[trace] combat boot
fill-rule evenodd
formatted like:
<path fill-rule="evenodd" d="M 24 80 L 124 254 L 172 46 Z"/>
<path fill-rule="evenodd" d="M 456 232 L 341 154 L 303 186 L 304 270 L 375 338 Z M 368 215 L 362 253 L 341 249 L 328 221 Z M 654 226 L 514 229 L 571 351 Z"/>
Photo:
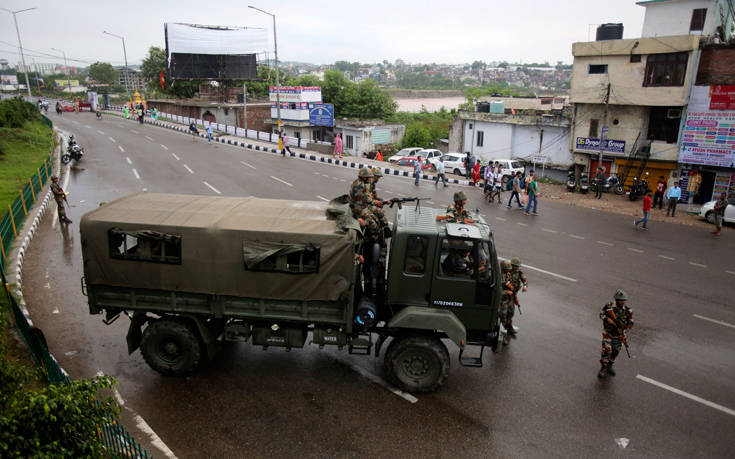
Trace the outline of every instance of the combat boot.
<path fill-rule="evenodd" d="M 598 378 L 602 379 L 606 378 L 607 374 L 608 374 L 606 370 L 607 369 L 606 365 L 602 365 L 601 368 L 597 374 Z"/>
<path fill-rule="evenodd" d="M 517 333 L 516 328 L 511 325 L 506 328 L 506 330 L 508 335 L 512 337 L 516 337 Z"/>
<path fill-rule="evenodd" d="M 608 375 L 615 376 L 616 374 L 616 373 L 613 368 L 613 364 L 611 363 L 606 367 L 606 371 Z"/>

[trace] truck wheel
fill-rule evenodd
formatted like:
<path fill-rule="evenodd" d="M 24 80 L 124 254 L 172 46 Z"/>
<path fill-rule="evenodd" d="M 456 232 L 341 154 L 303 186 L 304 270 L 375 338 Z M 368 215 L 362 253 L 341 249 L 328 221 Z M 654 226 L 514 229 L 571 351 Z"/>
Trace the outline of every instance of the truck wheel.
<path fill-rule="evenodd" d="M 201 344 L 196 334 L 184 323 L 164 319 L 153 322 L 145 328 L 142 339 L 141 352 L 147 364 L 152 368 L 162 374 L 169 376 L 177 376 L 189 374 L 194 371 L 201 361 Z"/>
<path fill-rule="evenodd" d="M 388 374 L 395 384 L 407 391 L 413 393 L 426 393 L 435 391 L 442 385 L 449 373 L 450 360 L 448 352 L 444 344 L 437 338 L 418 335 L 409 335 L 409 336 L 394 338 L 386 353 L 385 366 Z"/>

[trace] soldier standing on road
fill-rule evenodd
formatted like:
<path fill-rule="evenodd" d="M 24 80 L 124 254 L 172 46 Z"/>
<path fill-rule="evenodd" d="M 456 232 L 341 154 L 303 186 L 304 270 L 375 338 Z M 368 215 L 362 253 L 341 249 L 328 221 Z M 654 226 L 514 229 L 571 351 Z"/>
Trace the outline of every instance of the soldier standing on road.
<path fill-rule="evenodd" d="M 519 258 L 515 257 L 510 261 L 511 265 L 511 270 L 508 274 L 508 280 L 511 285 L 513 293 L 513 299 L 514 305 L 516 305 L 520 308 L 518 297 L 518 293 L 527 291 L 528 282 L 524 273 L 521 269 L 521 262 Z M 508 327 L 508 332 L 511 336 L 515 336 L 517 333 L 517 329 L 512 326 L 512 318 L 513 314 L 511 311 L 511 320 L 510 327 Z"/>
<path fill-rule="evenodd" d="M 510 279 L 510 275 L 512 268 L 511 262 L 508 259 L 501 262 L 502 276 L 501 282 L 502 288 L 502 293 L 499 310 L 500 319 L 501 323 L 509 335 L 515 336 L 516 332 L 512 324 L 512 320 L 514 313 L 515 305 L 513 288 Z"/>
<path fill-rule="evenodd" d="M 445 221 L 449 223 L 474 223 L 469 213 L 465 208 L 467 197 L 464 191 L 458 191 L 454 193 L 454 204 L 448 207 L 445 215 L 439 215 L 436 217 L 437 221 Z"/>
<path fill-rule="evenodd" d="M 604 305 L 600 313 L 600 317 L 603 322 L 602 347 L 601 356 L 601 368 L 598 373 L 598 378 L 604 378 L 608 375 L 615 376 L 613 365 L 622 345 L 626 343 L 626 332 L 633 327 L 633 310 L 626 305 L 627 297 L 626 293 L 622 289 L 617 289 L 614 295 L 614 302 L 609 302 Z"/>
<path fill-rule="evenodd" d="M 54 198 L 57 204 L 57 211 L 60 223 L 73 223 L 66 215 L 66 210 L 64 204 L 66 202 L 68 203 L 67 199 L 66 194 L 62 188 L 58 183 L 58 176 L 51 176 L 51 190 L 54 196 Z"/>

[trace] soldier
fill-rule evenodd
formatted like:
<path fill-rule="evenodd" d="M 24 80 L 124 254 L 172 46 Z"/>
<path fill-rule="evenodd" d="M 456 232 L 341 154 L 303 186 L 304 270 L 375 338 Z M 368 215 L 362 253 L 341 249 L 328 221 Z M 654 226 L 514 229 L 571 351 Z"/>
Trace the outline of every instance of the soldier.
<path fill-rule="evenodd" d="M 513 287 L 510 281 L 510 275 L 512 268 L 511 261 L 505 260 L 501 262 L 502 274 L 502 278 L 501 282 L 502 288 L 502 293 L 499 312 L 501 323 L 509 335 L 515 336 L 516 332 L 512 324 L 512 319 L 514 315 L 514 311 L 515 307 Z"/>
<path fill-rule="evenodd" d="M 382 199 L 377 194 L 377 184 L 379 180 L 383 175 L 382 171 L 377 167 L 372 169 L 373 178 L 369 183 L 369 188 L 371 203 L 371 210 L 380 225 L 380 230 L 384 232 L 386 238 L 389 238 L 391 234 L 388 221 L 384 211 L 382 208 L 384 204 Z M 386 202 L 390 205 L 390 200 Z"/>
<path fill-rule="evenodd" d="M 66 215 L 66 210 L 64 204 L 65 201 L 68 205 L 66 194 L 62 188 L 58 183 L 58 176 L 52 176 L 51 179 L 52 182 L 50 187 L 57 205 L 57 210 L 60 223 L 73 223 Z"/>
<path fill-rule="evenodd" d="M 603 322 L 602 347 L 601 356 L 601 368 L 598 373 L 598 378 L 604 378 L 608 375 L 615 376 L 613 365 L 623 343 L 627 348 L 626 335 L 627 331 L 633 327 L 633 310 L 626 305 L 627 295 L 622 289 L 617 289 L 614 295 L 614 302 L 609 302 L 604 305 L 600 313 L 600 317 Z"/>
<path fill-rule="evenodd" d="M 373 175 L 372 171 L 368 167 L 364 167 L 359 170 L 358 178 L 352 184 L 349 191 L 349 201 L 355 218 L 359 218 L 364 208 L 368 207 L 371 202 L 370 182 Z"/>
<path fill-rule="evenodd" d="M 469 213 L 465 208 L 467 199 L 466 194 L 462 191 L 456 191 L 453 196 L 454 204 L 448 207 L 445 215 L 441 215 L 437 216 L 437 221 L 446 221 L 449 223 L 474 223 L 474 222 Z"/>
<path fill-rule="evenodd" d="M 510 261 L 511 269 L 508 274 L 508 280 L 511 285 L 513 293 L 513 301 L 514 305 L 518 305 L 520 309 L 518 297 L 518 291 L 526 292 L 528 283 L 527 279 L 524 273 L 520 268 L 521 266 L 521 262 L 519 258 L 515 257 Z M 511 325 L 507 332 L 514 337 L 517 333 L 517 329 Z"/>

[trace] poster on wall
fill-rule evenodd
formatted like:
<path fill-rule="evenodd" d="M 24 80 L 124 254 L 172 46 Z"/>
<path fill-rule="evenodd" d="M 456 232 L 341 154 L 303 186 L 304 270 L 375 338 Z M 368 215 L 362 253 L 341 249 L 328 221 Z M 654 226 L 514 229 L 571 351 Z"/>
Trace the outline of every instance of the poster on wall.
<path fill-rule="evenodd" d="M 718 173 L 715 178 L 714 186 L 713 191 L 713 200 L 719 197 L 722 192 L 727 193 L 729 189 L 732 176 L 731 174 Z"/>
<path fill-rule="evenodd" d="M 735 98 L 732 104 L 728 101 L 731 95 L 735 96 L 735 85 L 731 91 L 729 86 L 693 86 L 690 102 L 682 134 L 679 158 L 680 163 L 695 164 L 730 168 L 735 168 Z M 723 107 L 713 111 L 712 107 Z"/>
<path fill-rule="evenodd" d="M 681 174 L 679 180 L 679 185 L 681 190 L 681 194 L 680 198 L 678 202 L 683 203 L 687 203 L 689 199 L 689 174 L 691 170 L 687 168 L 681 168 Z"/>
<path fill-rule="evenodd" d="M 714 85 L 710 87 L 710 101 L 709 106 L 710 110 L 735 110 L 735 85 Z"/>

